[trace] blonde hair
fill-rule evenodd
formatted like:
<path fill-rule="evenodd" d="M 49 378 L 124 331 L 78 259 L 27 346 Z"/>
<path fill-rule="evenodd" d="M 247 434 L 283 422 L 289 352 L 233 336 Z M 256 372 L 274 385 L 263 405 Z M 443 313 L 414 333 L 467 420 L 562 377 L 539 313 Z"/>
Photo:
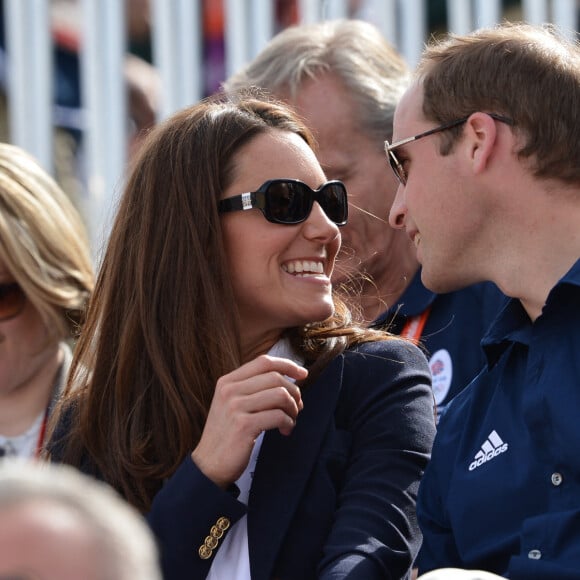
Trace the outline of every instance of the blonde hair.
<path fill-rule="evenodd" d="M 303 83 L 326 74 L 335 75 L 348 91 L 356 106 L 358 121 L 366 134 L 375 138 L 379 145 L 392 137 L 392 127 L 395 108 L 410 81 L 410 72 L 404 59 L 387 41 L 377 27 L 368 22 L 355 19 L 339 19 L 287 28 L 274 37 L 251 63 L 228 79 L 223 85 L 225 92 L 232 93 L 253 86 L 277 94 L 284 93 L 294 100 Z"/>
<path fill-rule="evenodd" d="M 40 314 L 50 334 L 50 339 L 61 340 L 73 337 L 94 285 L 94 275 L 86 232 L 82 219 L 70 200 L 49 174 L 43 170 L 34 158 L 22 149 L 10 144 L 0 143 L 0 257 L 28 298 Z"/>

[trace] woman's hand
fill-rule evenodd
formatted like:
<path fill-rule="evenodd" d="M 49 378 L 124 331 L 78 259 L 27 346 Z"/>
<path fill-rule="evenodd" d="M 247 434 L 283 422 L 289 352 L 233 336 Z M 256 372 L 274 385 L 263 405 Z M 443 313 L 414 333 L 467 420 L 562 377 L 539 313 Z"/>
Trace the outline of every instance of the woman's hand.
<path fill-rule="evenodd" d="M 293 430 L 297 416 L 303 406 L 299 387 L 290 379 L 303 380 L 308 374 L 307 370 L 288 359 L 262 355 L 218 379 L 212 402 L 201 438 L 191 457 L 201 471 L 219 486 L 225 489 L 240 477 L 247 465 L 256 439 L 262 431 L 276 428 L 284 435 L 289 435 Z"/>

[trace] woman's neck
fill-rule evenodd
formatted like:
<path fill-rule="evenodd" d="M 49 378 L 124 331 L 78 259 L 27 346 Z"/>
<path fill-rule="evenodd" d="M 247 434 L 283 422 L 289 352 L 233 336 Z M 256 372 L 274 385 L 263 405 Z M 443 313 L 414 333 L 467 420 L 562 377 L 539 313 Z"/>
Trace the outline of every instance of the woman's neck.
<path fill-rule="evenodd" d="M 9 437 L 17 436 L 27 431 L 41 413 L 45 411 L 50 401 L 56 375 L 64 359 L 64 354 L 58 346 L 54 352 L 54 356 L 49 357 L 36 373 L 21 384 L 6 393 L 0 393 L 0 434 Z"/>
<path fill-rule="evenodd" d="M 245 363 L 250 361 L 261 355 L 268 353 L 274 344 L 275 344 L 281 339 L 281 333 L 278 331 L 270 333 L 257 337 L 246 337 L 242 342 L 242 362 Z"/>

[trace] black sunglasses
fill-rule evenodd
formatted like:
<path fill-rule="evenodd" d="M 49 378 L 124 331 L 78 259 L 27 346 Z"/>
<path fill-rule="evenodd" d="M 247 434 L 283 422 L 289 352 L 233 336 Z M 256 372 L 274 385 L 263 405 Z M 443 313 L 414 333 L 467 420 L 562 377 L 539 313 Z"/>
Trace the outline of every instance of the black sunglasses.
<path fill-rule="evenodd" d="M 278 224 L 291 225 L 300 223 L 306 220 L 310 214 L 314 202 L 317 201 L 329 219 L 339 226 L 345 225 L 348 217 L 348 208 L 346 187 L 341 181 L 335 180 L 327 182 L 315 191 L 301 181 L 292 179 L 275 179 L 267 181 L 256 191 L 243 193 L 235 196 L 220 200 L 218 204 L 218 211 L 222 213 L 241 210 L 259 209 L 268 221 Z"/>
<path fill-rule="evenodd" d="M 407 144 L 436 133 L 450 129 L 465 123 L 471 115 L 458 119 L 441 125 L 414 136 L 407 138 L 391 144 L 387 141 L 384 142 L 384 149 L 390 165 L 396 177 L 401 185 L 405 186 L 407 182 L 407 175 L 403 165 L 394 153 L 394 149 Z M 507 117 L 501 115 L 490 113 L 485 113 L 495 120 L 510 125 L 514 125 L 514 121 Z"/>
<path fill-rule="evenodd" d="M 0 321 L 5 321 L 15 317 L 21 313 L 24 308 L 26 300 L 26 296 L 19 284 L 14 282 L 15 283 L 6 283 L 0 284 Z"/>

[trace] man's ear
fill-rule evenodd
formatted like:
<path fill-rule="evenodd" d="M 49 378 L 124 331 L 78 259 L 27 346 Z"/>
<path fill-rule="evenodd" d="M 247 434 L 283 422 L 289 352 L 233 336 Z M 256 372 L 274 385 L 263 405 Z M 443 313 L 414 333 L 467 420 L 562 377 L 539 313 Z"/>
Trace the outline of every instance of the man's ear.
<path fill-rule="evenodd" d="M 486 169 L 496 144 L 498 135 L 496 123 L 490 115 L 482 112 L 476 112 L 471 115 L 467 121 L 464 131 L 464 138 L 467 145 L 474 173 L 479 173 Z"/>

